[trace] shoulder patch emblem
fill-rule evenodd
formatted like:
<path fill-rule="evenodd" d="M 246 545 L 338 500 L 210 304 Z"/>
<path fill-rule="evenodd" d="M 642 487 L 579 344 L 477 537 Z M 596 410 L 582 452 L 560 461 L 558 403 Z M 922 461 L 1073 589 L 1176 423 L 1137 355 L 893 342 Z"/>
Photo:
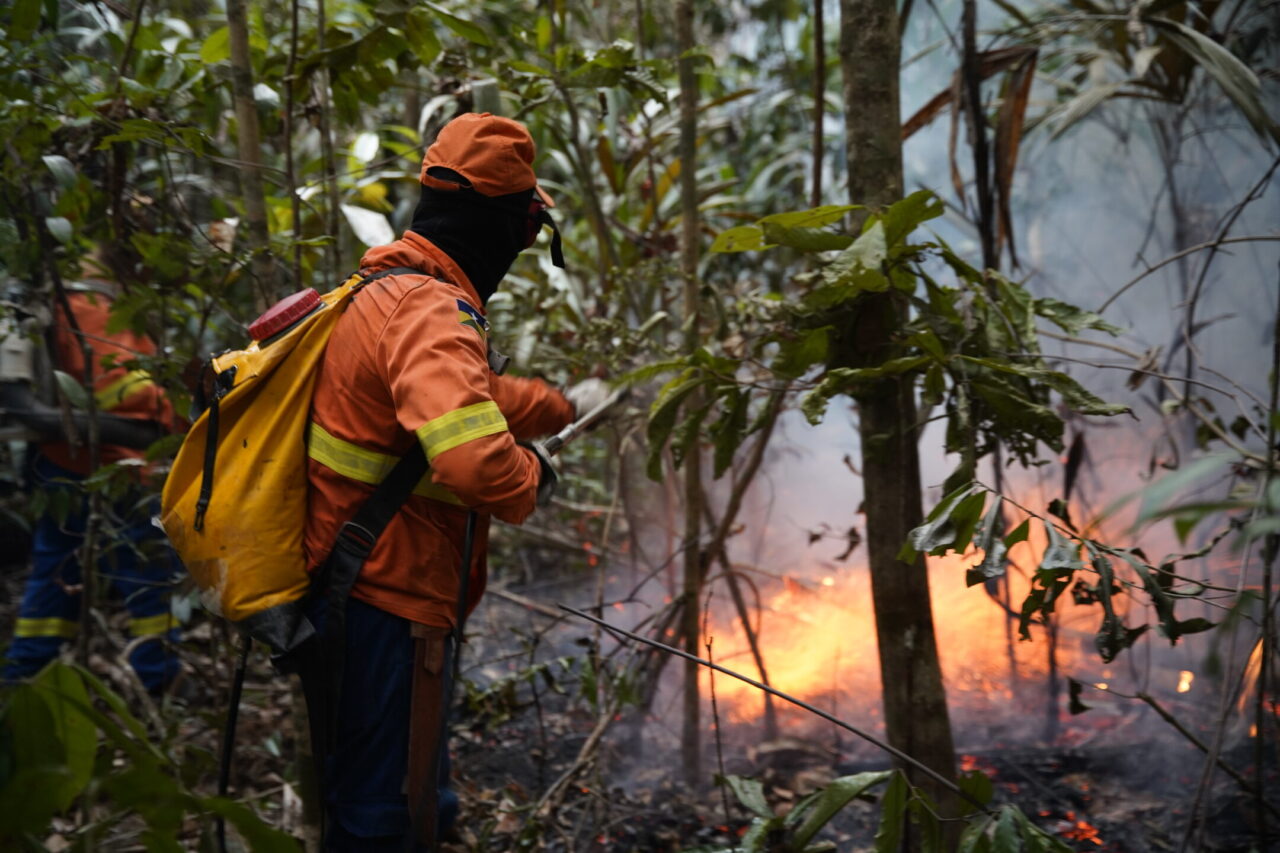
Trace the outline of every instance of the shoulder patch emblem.
<path fill-rule="evenodd" d="M 488 325 L 487 321 L 479 311 L 463 300 L 457 300 L 459 322 L 463 325 L 473 329 L 480 335 L 482 339 L 487 339 Z"/>

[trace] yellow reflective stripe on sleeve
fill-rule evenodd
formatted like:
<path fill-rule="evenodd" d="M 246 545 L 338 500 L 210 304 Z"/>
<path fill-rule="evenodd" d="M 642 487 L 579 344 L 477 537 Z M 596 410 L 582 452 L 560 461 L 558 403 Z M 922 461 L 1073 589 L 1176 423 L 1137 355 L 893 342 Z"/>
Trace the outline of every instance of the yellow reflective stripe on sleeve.
<path fill-rule="evenodd" d="M 495 402 L 486 401 L 458 409 L 428 422 L 415 431 L 425 450 L 428 460 L 432 460 L 441 453 L 471 441 L 507 430 L 507 422 Z"/>
<path fill-rule="evenodd" d="M 386 477 L 396 462 L 391 456 L 366 449 L 331 435 L 318 424 L 312 421 L 309 428 L 308 443 L 308 456 L 345 477 L 369 484 L 376 484 Z"/>
<path fill-rule="evenodd" d="M 309 425 L 308 453 L 309 457 L 342 476 L 374 486 L 387 476 L 399 459 L 390 455 L 369 450 L 331 435 L 318 424 L 313 422 Z M 462 507 L 463 502 L 445 488 L 434 483 L 429 471 L 415 488 L 413 494 Z"/>
<path fill-rule="evenodd" d="M 25 618 L 19 617 L 16 622 L 14 636 L 18 638 L 53 637 L 72 638 L 78 633 L 78 623 L 74 621 L 56 617 L 40 618 Z"/>
<path fill-rule="evenodd" d="M 129 623 L 129 629 L 132 636 L 136 637 L 151 636 L 166 633 L 170 628 L 177 627 L 171 613 L 162 613 L 150 617 L 130 618 Z"/>
<path fill-rule="evenodd" d="M 141 391 L 155 386 L 147 370 L 134 370 L 115 380 L 103 388 L 95 392 L 95 400 L 97 407 L 101 410 L 107 411 L 121 404 L 130 396 Z"/>

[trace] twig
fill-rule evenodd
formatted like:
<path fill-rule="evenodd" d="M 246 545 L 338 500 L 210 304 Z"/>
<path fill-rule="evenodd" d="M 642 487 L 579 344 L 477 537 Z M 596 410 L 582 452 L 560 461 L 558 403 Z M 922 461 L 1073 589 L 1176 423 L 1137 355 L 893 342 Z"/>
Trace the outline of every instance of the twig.
<path fill-rule="evenodd" d="M 487 593 L 507 600 L 530 610 L 558 621 L 564 619 L 563 614 L 550 607 L 526 597 L 502 588 L 489 588 Z"/>
<path fill-rule="evenodd" d="M 616 635 L 654 647 L 697 665 L 704 666 L 737 679 L 795 705 L 863 739 L 902 762 L 915 768 L 943 787 L 974 805 L 979 810 L 992 815 L 990 810 L 941 774 L 907 754 L 869 733 L 785 692 L 763 684 L 743 674 L 673 647 L 631 632 L 563 604 L 557 604 L 559 608 L 574 615 L 600 625 Z"/>
<path fill-rule="evenodd" d="M 1280 241 L 1280 235 L 1259 235 L 1243 237 L 1225 238 L 1195 245 L 1178 252 L 1149 267 L 1123 286 L 1106 300 L 1094 312 L 1101 314 L 1122 295 L 1144 279 L 1165 266 L 1178 261 L 1194 253 L 1208 249 L 1214 249 L 1227 244 L 1251 242 L 1273 242 Z"/>

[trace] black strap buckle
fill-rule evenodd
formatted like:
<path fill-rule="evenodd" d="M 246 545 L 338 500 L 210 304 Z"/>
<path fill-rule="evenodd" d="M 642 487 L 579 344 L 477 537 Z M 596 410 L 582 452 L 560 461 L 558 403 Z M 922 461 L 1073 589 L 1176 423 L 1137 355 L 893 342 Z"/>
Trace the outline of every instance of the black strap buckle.
<path fill-rule="evenodd" d="M 362 561 L 368 557 L 376 544 L 378 537 L 366 527 L 356 521 L 352 520 L 344 523 L 340 529 L 335 544 L 335 548 L 341 548 L 348 553 L 358 557 Z"/>

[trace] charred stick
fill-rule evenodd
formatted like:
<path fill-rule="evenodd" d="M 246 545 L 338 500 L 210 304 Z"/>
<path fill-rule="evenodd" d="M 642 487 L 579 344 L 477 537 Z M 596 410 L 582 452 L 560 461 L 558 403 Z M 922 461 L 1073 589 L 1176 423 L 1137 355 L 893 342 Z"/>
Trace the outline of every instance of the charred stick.
<path fill-rule="evenodd" d="M 601 626 L 613 634 L 655 647 L 692 663 L 703 666 L 737 679 L 795 705 L 841 728 L 870 743 L 903 763 L 917 769 L 943 787 L 972 804 L 978 810 L 991 815 L 995 814 L 953 782 L 918 760 L 869 733 L 785 692 L 763 684 L 736 671 L 665 644 L 636 634 L 606 622 L 589 614 L 563 604 L 557 604 L 560 609 Z"/>

